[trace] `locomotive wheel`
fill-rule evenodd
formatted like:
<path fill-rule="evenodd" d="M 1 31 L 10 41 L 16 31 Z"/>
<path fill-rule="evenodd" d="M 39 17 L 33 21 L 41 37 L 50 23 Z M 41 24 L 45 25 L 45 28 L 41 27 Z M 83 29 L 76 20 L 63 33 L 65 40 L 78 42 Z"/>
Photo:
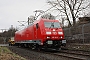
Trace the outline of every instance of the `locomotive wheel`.
<path fill-rule="evenodd" d="M 41 51 L 41 46 L 39 45 L 37 45 L 37 49 L 35 50 L 40 51 Z"/>
<path fill-rule="evenodd" d="M 31 47 L 32 50 L 35 50 L 36 48 L 36 44 L 32 44 Z"/>
<path fill-rule="evenodd" d="M 31 47 L 31 49 L 40 51 L 41 49 L 39 45 L 37 44 L 33 44 Z"/>
<path fill-rule="evenodd" d="M 21 46 L 25 48 L 27 47 L 26 44 L 22 44 Z"/>
<path fill-rule="evenodd" d="M 60 51 L 61 49 L 62 48 L 57 48 L 56 51 Z"/>
<path fill-rule="evenodd" d="M 18 44 L 18 47 L 21 47 L 21 44 Z"/>

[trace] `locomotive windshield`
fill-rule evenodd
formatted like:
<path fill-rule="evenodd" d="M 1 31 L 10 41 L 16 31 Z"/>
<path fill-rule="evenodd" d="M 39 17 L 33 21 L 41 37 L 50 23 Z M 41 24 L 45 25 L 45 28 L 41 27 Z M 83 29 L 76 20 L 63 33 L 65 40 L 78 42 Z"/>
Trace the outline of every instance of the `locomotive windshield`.
<path fill-rule="evenodd" d="M 50 28 L 61 28 L 60 23 L 58 22 L 44 22 L 45 27 Z"/>

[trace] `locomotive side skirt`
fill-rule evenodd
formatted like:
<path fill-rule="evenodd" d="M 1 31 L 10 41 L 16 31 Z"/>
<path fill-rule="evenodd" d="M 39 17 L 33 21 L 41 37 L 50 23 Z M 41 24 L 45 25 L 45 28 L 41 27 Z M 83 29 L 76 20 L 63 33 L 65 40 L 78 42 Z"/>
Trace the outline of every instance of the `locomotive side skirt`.
<path fill-rule="evenodd" d="M 24 41 L 15 42 L 18 43 L 35 43 L 41 45 L 41 40 L 22 40 Z"/>
<path fill-rule="evenodd" d="M 51 48 L 52 46 L 52 48 L 56 47 L 65 46 L 66 42 L 66 40 L 53 40 L 55 41 L 51 40 L 47 40 L 42 43 L 41 40 L 23 40 L 25 41 L 16 42 L 17 45 L 17 43 L 20 44 L 36 44 L 40 46 L 43 46 L 49 48 L 47 47 Z"/>

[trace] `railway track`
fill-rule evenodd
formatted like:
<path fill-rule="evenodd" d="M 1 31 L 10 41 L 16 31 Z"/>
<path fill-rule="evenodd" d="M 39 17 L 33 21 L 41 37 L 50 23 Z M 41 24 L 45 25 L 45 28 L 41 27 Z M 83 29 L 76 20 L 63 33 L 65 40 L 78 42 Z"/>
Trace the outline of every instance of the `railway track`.
<path fill-rule="evenodd" d="M 73 60 L 90 60 L 90 52 L 88 51 L 76 50 L 62 50 L 59 52 L 54 53 L 52 52 L 53 53 L 49 52 L 44 52 L 43 50 L 43 53 L 52 55 L 56 56 L 63 57 Z"/>
<path fill-rule="evenodd" d="M 90 60 L 90 52 L 78 51 L 71 50 L 73 51 L 69 50 L 61 50 L 60 52 L 56 53 L 51 53 L 51 55 L 55 55 L 64 57 L 73 59 L 78 60 Z"/>
<path fill-rule="evenodd" d="M 76 50 L 78 51 L 72 50 L 61 50 L 60 52 L 72 54 L 85 56 L 90 56 L 90 52 L 86 51 L 82 51 Z"/>
<path fill-rule="evenodd" d="M 86 60 L 86 58 L 82 58 L 73 56 L 67 55 L 56 53 L 53 54 L 59 56 L 60 56 L 72 59 L 75 60 L 73 59 L 78 60 Z"/>
<path fill-rule="evenodd" d="M 36 51 L 36 50 L 33 51 L 33 50 L 29 49 L 28 48 L 26 49 L 26 48 L 17 48 L 17 47 L 11 47 L 14 50 L 16 49 L 16 51 L 18 51 L 18 49 L 19 49 L 19 53 L 22 54 L 22 57 L 24 55 L 24 56 L 27 56 L 30 57 L 31 56 L 32 57 L 32 56 L 35 56 L 35 58 L 37 57 L 37 58 L 44 58 L 44 60 L 62 60 L 63 59 L 63 60 L 90 60 L 90 54 L 89 54 L 90 52 L 83 52 L 83 51 L 71 51 L 71 50 L 61 50 L 60 52 L 55 52 L 55 51 L 54 52 L 47 52 L 42 50 L 42 51 Z M 20 53 L 22 49 L 26 50 L 24 51 L 24 52 L 22 51 L 24 54 Z M 28 54 L 25 54 L 25 51 L 28 51 Z M 15 52 L 15 51 L 14 52 Z M 24 54 L 25 54 L 25 55 Z M 31 54 L 31 55 L 30 54 Z M 28 60 L 29 60 L 29 59 Z M 38 59 L 37 59 L 38 60 Z"/>
<path fill-rule="evenodd" d="M 65 53 L 64 54 L 58 53 L 54 53 L 54 55 L 60 56 L 73 59 L 80 60 L 87 60 L 89 58 L 80 57 L 82 56 L 77 56 Z"/>

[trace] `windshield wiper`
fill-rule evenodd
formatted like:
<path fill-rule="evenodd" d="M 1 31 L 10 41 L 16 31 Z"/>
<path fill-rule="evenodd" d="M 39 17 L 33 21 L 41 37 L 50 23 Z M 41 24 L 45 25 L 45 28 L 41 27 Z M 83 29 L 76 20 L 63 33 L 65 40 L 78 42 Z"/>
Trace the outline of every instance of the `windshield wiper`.
<path fill-rule="evenodd" d="M 50 28 L 53 27 L 54 29 L 54 22 L 51 22 L 51 24 Z"/>

